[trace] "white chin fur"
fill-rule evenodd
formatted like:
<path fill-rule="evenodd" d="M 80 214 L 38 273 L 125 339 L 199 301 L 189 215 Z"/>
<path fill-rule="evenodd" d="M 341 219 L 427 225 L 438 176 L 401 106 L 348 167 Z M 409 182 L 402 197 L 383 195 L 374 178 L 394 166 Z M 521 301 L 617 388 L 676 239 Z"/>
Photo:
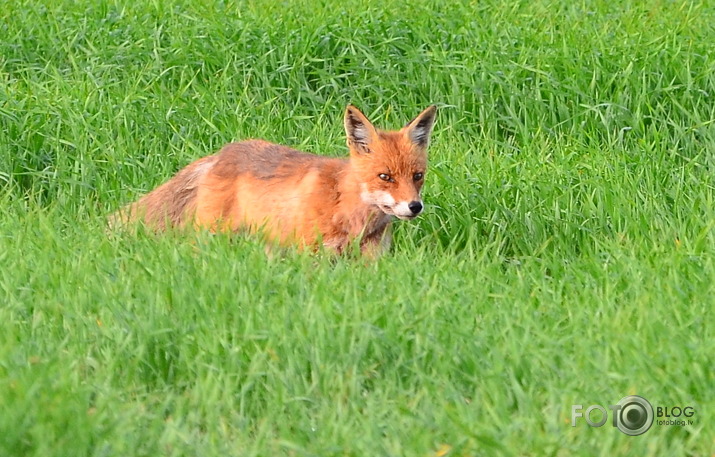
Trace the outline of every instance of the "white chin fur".
<path fill-rule="evenodd" d="M 410 211 L 409 213 L 399 212 L 395 210 L 400 208 L 397 204 L 394 208 L 389 208 L 379 207 L 385 214 L 396 217 L 401 220 L 411 220 L 418 216 L 414 214 Z"/>
<path fill-rule="evenodd" d="M 360 195 L 364 203 L 371 205 L 376 205 L 381 208 L 384 207 L 392 208 L 395 204 L 395 200 L 389 193 L 382 191 L 376 191 L 370 192 L 364 189 L 363 186 L 363 190 Z"/>

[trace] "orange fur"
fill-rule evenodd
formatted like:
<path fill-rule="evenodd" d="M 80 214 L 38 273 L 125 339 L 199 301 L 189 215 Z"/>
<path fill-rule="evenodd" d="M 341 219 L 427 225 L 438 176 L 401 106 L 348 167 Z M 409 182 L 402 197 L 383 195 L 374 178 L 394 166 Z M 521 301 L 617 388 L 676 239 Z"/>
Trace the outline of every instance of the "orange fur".
<path fill-rule="evenodd" d="M 392 215 L 406 220 L 415 217 L 422 209 L 420 193 L 427 164 L 427 148 L 436 110 L 434 106 L 429 107 L 399 131 L 378 131 L 357 108 L 349 105 L 344 116 L 350 157 L 346 159 L 318 156 L 260 140 L 252 140 L 225 145 L 217 154 L 199 159 L 186 167 L 170 180 L 112 216 L 112 223 L 139 221 L 156 230 L 190 226 L 218 231 L 238 231 L 263 232 L 268 239 L 282 245 L 295 244 L 305 247 L 314 247 L 320 244 L 341 252 L 358 238 L 363 254 L 377 254 L 389 245 L 389 229 Z"/>

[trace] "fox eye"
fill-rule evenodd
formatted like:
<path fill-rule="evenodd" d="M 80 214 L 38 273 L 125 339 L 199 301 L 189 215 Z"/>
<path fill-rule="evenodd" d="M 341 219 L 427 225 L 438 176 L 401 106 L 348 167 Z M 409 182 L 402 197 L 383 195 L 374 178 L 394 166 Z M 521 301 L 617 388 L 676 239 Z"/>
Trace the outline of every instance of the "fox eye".
<path fill-rule="evenodd" d="M 382 180 L 388 182 L 394 182 L 393 178 L 388 174 L 384 173 L 382 173 L 377 176 Z"/>
<path fill-rule="evenodd" d="M 424 174 L 420 172 L 413 174 L 413 180 L 415 181 L 419 181 L 423 179 L 424 175 Z"/>

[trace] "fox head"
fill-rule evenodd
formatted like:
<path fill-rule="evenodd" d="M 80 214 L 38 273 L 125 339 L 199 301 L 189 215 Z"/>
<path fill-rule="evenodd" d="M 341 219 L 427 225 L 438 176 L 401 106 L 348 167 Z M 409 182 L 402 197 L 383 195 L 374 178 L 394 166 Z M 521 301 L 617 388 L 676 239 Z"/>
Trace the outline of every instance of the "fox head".
<path fill-rule="evenodd" d="M 364 203 L 378 208 L 387 215 L 393 215 L 404 220 L 412 219 L 421 213 L 424 207 L 420 194 L 427 168 L 427 149 L 436 113 L 436 106 L 430 106 L 398 131 L 382 131 L 375 128 L 363 113 L 350 104 L 346 109 L 344 121 L 352 171 L 359 182 L 360 196 Z"/>

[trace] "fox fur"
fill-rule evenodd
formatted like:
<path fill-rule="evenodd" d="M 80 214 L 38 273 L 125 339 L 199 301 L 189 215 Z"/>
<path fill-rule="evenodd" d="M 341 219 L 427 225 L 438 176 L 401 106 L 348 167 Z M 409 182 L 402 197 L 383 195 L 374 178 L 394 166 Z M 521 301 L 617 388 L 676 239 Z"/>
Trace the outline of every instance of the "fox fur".
<path fill-rule="evenodd" d="M 356 241 L 364 254 L 375 255 L 390 247 L 390 222 L 395 217 L 405 220 L 413 219 L 423 210 L 421 191 L 427 169 L 427 150 L 436 114 L 436 106 L 430 106 L 397 132 L 377 130 L 356 107 L 349 105 L 345 111 L 344 122 L 350 158 L 333 158 L 311 154 L 261 140 L 250 140 L 226 145 L 217 154 L 198 159 L 184 168 L 168 181 L 111 217 L 112 224 L 140 221 L 153 230 L 162 231 L 171 228 L 195 227 L 218 231 L 238 231 L 261 232 L 271 241 L 281 245 L 297 244 L 302 247 L 317 247 L 322 245 L 341 253 Z"/>

